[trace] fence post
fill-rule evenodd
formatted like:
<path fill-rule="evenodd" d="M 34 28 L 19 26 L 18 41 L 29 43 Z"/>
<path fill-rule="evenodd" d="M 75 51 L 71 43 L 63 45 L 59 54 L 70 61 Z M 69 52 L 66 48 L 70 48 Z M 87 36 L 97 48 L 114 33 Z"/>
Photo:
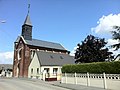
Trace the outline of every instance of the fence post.
<path fill-rule="evenodd" d="M 75 84 L 77 84 L 77 80 L 76 71 L 75 74 Z"/>
<path fill-rule="evenodd" d="M 103 81 L 104 89 L 107 89 L 106 79 L 105 72 L 103 74 Z"/>
<path fill-rule="evenodd" d="M 67 74 L 65 72 L 65 82 L 67 85 Z"/>
<path fill-rule="evenodd" d="M 61 72 L 60 77 L 60 83 L 63 83 L 62 76 L 63 76 Z"/>
<path fill-rule="evenodd" d="M 90 85 L 89 73 L 87 71 L 87 86 L 91 86 Z"/>

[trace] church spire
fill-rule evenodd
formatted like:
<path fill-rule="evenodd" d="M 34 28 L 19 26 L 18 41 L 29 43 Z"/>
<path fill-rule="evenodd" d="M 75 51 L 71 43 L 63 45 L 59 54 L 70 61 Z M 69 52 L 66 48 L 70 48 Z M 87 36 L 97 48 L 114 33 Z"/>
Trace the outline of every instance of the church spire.
<path fill-rule="evenodd" d="M 24 22 L 24 24 L 32 26 L 32 25 L 29 14 L 30 10 L 30 4 L 28 4 L 28 12 L 26 18 Z"/>
<path fill-rule="evenodd" d="M 22 34 L 20 35 L 22 35 L 24 39 L 28 40 L 32 40 L 32 23 L 31 23 L 29 14 L 30 8 L 30 4 L 28 4 L 28 12 L 26 18 L 22 27 Z"/>
<path fill-rule="evenodd" d="M 32 26 L 32 25 L 29 14 L 28 13 L 24 22 L 24 24 Z"/>

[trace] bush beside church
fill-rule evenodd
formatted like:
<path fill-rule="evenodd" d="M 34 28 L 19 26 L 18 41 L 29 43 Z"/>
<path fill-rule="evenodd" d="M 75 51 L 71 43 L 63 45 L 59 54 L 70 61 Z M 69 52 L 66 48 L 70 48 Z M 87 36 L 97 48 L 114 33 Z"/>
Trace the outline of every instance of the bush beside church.
<path fill-rule="evenodd" d="M 68 64 L 70 65 L 64 65 L 62 68 L 62 72 L 65 73 L 76 73 L 74 72 L 79 73 L 86 73 L 86 72 L 99 74 L 104 72 L 108 74 L 120 74 L 120 61 L 116 61 L 118 62 L 104 62 L 90 63 L 84 63 L 72 65 Z"/>

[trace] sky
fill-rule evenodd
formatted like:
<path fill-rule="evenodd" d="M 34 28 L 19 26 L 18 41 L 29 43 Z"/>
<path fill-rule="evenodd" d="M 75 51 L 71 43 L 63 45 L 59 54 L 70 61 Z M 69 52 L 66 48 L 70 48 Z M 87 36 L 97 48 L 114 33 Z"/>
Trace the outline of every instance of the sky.
<path fill-rule="evenodd" d="M 85 39 L 87 35 L 91 34 L 97 37 L 104 38 L 108 41 L 108 46 L 119 42 L 117 41 L 112 40 L 112 36 L 110 32 L 111 31 L 113 30 L 112 26 L 116 25 L 120 26 L 120 0 L 0 0 L 0 64 L 8 64 L 6 63 L 12 64 L 13 60 L 14 42 L 18 36 L 22 35 L 21 34 L 22 26 L 26 17 L 28 10 L 28 3 L 30 3 L 30 17 L 33 27 L 33 35 L 32 33 L 33 38 L 41 40 L 59 43 L 63 45 L 67 50 L 71 51 L 71 55 L 73 55 L 75 51 L 75 49 L 78 43 L 80 43 Z M 116 51 L 115 54 L 119 53 L 119 51 Z M 113 51 L 113 49 L 110 50 Z"/>

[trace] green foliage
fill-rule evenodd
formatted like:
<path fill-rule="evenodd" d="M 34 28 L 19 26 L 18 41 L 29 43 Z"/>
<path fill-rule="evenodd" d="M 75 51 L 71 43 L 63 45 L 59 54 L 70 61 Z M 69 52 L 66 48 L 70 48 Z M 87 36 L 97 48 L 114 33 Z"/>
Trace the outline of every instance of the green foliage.
<path fill-rule="evenodd" d="M 116 51 L 117 50 L 120 48 L 120 26 L 114 26 L 112 27 L 116 30 L 114 31 L 112 31 L 112 36 L 113 40 L 118 40 L 119 42 L 119 43 L 112 45 L 111 46 L 113 49 L 114 47 Z"/>
<path fill-rule="evenodd" d="M 108 74 L 120 74 L 120 62 L 118 61 L 116 62 L 104 62 L 90 63 L 75 64 L 73 65 L 64 65 L 62 68 L 62 72 L 65 73 L 65 72 L 68 73 L 76 73 L 74 72 L 79 73 L 87 73 L 85 72 L 100 74 L 98 73 L 103 73 L 104 72 Z"/>
<path fill-rule="evenodd" d="M 88 35 L 85 39 L 85 40 L 81 42 L 83 43 L 76 45 L 78 46 L 76 50 L 75 57 L 76 60 L 75 63 L 83 63 L 98 62 L 102 62 L 106 60 L 107 59 L 111 60 L 113 58 L 111 54 L 113 53 L 111 52 L 109 52 L 108 48 L 103 48 L 107 43 L 103 37 L 103 39 L 96 37 L 92 35 Z"/>

